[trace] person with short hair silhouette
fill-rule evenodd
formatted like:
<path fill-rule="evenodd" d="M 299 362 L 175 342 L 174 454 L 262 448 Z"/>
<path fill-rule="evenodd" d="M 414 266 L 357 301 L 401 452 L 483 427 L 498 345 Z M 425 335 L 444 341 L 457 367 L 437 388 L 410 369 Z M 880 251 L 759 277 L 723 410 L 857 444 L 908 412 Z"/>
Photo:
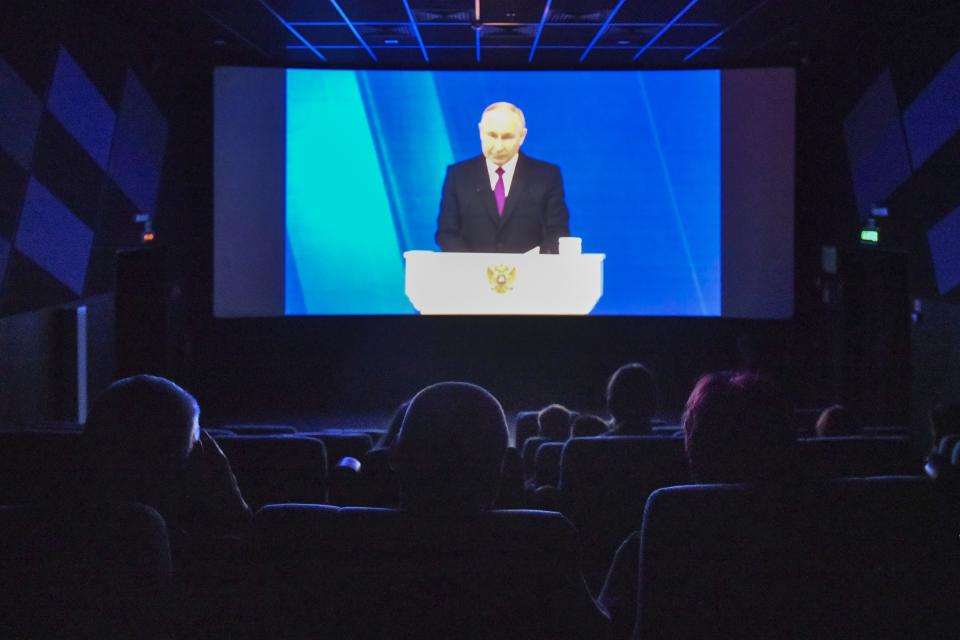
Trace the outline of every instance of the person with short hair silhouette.
<path fill-rule="evenodd" d="M 541 410 L 538 414 L 539 435 L 552 442 L 563 441 L 567 440 L 570 436 L 570 431 L 573 415 L 571 411 L 562 405 L 558 404 L 551 404 Z"/>
<path fill-rule="evenodd" d="M 815 425 L 815 432 L 818 437 L 839 437 L 861 435 L 862 427 L 856 416 L 846 406 L 837 404 L 824 409 L 818 418 Z"/>
<path fill-rule="evenodd" d="M 658 394 L 657 385 L 652 370 L 640 363 L 630 363 L 620 367 L 609 379 L 606 390 L 607 408 L 612 418 L 612 425 L 607 434 L 611 436 L 649 435 L 651 431 L 651 419 L 657 410 Z"/>
<path fill-rule="evenodd" d="M 490 508 L 496 496 L 503 457 L 507 447 L 508 436 L 504 412 L 498 401 L 488 392 L 479 386 L 457 382 L 443 382 L 425 388 L 411 400 L 403 418 L 402 425 L 391 449 L 391 465 L 398 474 L 401 488 L 401 508 L 406 510 L 436 512 L 479 512 Z"/>
<path fill-rule="evenodd" d="M 199 422 L 200 407 L 192 395 L 168 379 L 150 375 L 138 375 L 115 381 L 92 402 L 82 435 L 84 457 L 82 486 L 80 490 L 90 499 L 127 500 L 147 504 L 163 515 L 171 532 L 180 531 L 192 538 L 238 534 L 250 519 L 252 514 L 243 497 L 228 460 L 212 436 L 202 431 Z"/>
<path fill-rule="evenodd" d="M 458 637 L 534 638 L 578 638 L 603 636 L 608 622 L 587 589 L 578 564 L 575 529 L 560 514 L 531 511 L 493 511 L 508 435 L 505 416 L 499 401 L 482 387 L 462 382 L 443 382 L 426 387 L 412 398 L 391 451 L 391 461 L 400 478 L 401 496 L 399 514 L 368 514 L 392 523 L 394 535 L 413 535 L 413 539 L 402 544 L 403 553 L 377 559 L 373 573 L 380 584 L 359 586 L 377 617 L 362 622 L 378 630 L 391 622 L 398 624 L 393 637 L 446 637 L 455 632 Z M 419 603 L 434 603 L 439 600 L 446 604 L 424 610 Z M 402 621 L 416 618 L 419 628 L 411 629 Z M 418 554 L 414 568 L 409 565 L 411 554 Z"/>

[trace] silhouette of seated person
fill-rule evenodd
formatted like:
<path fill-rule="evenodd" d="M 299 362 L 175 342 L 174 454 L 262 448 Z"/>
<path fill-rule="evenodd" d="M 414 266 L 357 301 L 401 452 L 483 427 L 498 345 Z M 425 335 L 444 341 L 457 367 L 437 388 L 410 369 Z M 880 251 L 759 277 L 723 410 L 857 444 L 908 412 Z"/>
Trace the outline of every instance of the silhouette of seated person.
<path fill-rule="evenodd" d="M 824 410 L 817 419 L 815 426 L 816 437 L 840 437 L 861 435 L 863 431 L 862 427 L 855 414 L 843 405 L 834 405 Z"/>
<path fill-rule="evenodd" d="M 516 419 L 515 430 L 516 439 L 515 439 L 517 450 L 522 451 L 525 443 L 528 438 L 538 436 L 539 428 L 539 419 L 538 421 L 539 412 L 523 412 L 518 415 Z"/>
<path fill-rule="evenodd" d="M 571 437 L 579 438 L 582 437 L 593 437 L 605 434 L 608 430 L 608 425 L 603 419 L 598 416 L 590 414 L 579 414 L 573 421 L 571 425 Z"/>
<path fill-rule="evenodd" d="M 500 479 L 497 497 L 494 506 L 498 509 L 511 509 L 524 508 L 526 504 L 525 484 L 522 458 L 520 452 L 513 446 L 507 448 L 502 461 Z"/>
<path fill-rule="evenodd" d="M 410 403 L 403 418 L 400 430 L 391 448 L 391 466 L 399 475 L 401 490 L 401 509 L 419 513 L 456 515 L 477 513 L 490 509 L 496 495 L 503 456 L 507 447 L 507 434 L 504 414 L 497 400 L 482 388 L 471 384 L 448 382 L 430 386 L 418 393 Z"/>
<path fill-rule="evenodd" d="M 389 450 L 401 428 L 403 419 L 409 404 L 409 399 L 397 406 L 392 415 L 387 429 L 383 433 L 375 445 L 373 449 Z"/>
<path fill-rule="evenodd" d="M 657 409 L 658 395 L 657 385 L 652 371 L 641 363 L 630 363 L 619 368 L 609 379 L 606 392 L 607 409 L 612 418 L 612 424 L 606 435 L 613 436 L 651 435 L 651 419 Z"/>
<path fill-rule="evenodd" d="M 534 512 L 492 511 L 508 439 L 507 423 L 500 403 L 485 389 L 468 383 L 446 382 L 427 387 L 412 399 L 391 450 L 391 463 L 399 476 L 401 489 L 400 514 L 415 533 L 399 556 L 378 565 L 378 592 L 367 592 L 365 610 L 392 616 L 402 637 L 432 637 L 434 633 L 455 631 L 459 637 L 584 637 L 596 637 L 605 630 L 607 620 L 590 595 L 579 571 L 575 529 L 560 515 Z M 412 603 L 438 600 L 444 602 L 425 611 Z M 421 630 L 406 628 L 405 620 L 416 617 Z M 409 562 L 415 562 L 414 575 L 403 573 Z M 550 591 L 545 603 L 542 588 Z M 433 592 L 443 584 L 443 593 Z"/>
<path fill-rule="evenodd" d="M 559 442 L 566 441 L 570 436 L 570 431 L 573 415 L 569 409 L 559 404 L 551 404 L 540 411 L 537 416 L 538 422 L 538 430 L 539 436 L 545 438 L 549 442 Z"/>
<path fill-rule="evenodd" d="M 137 501 L 155 508 L 166 520 L 176 561 L 186 545 L 201 539 L 240 534 L 252 515 L 242 495 L 227 458 L 212 436 L 202 431 L 199 424 L 199 406 L 194 397 L 170 380 L 150 375 L 139 375 L 114 382 L 92 402 L 82 436 L 84 462 L 80 489 L 85 499 Z"/>
<path fill-rule="evenodd" d="M 947 436 L 960 434 L 960 403 L 952 403 L 943 402 L 935 404 L 930 410 L 928 416 L 931 439 L 931 450 L 925 464 L 925 473 L 941 486 L 948 489 L 952 493 L 960 494 L 960 474 L 952 465 L 952 451 L 940 451 L 941 441 Z"/>
<path fill-rule="evenodd" d="M 953 435 L 960 434 L 960 403 L 941 402 L 934 405 L 929 412 L 929 424 L 933 441 L 932 445 L 935 450 L 942 438 L 948 435 Z"/>
<path fill-rule="evenodd" d="M 409 401 L 404 401 L 395 410 L 387 427 L 374 447 L 362 456 L 360 470 L 360 504 L 372 506 L 397 507 L 399 498 L 399 484 L 393 471 L 390 467 L 390 448 L 399 432 Z"/>
<path fill-rule="evenodd" d="M 573 413 L 563 405 L 554 403 L 544 408 L 537 413 L 538 429 L 538 435 L 546 440 L 542 444 L 549 442 L 564 442 L 570 438 Z M 558 510 L 558 495 L 555 488 L 546 489 L 538 486 L 534 470 L 539 447 L 524 453 L 527 458 L 524 463 L 529 473 L 524 483 L 524 489 L 528 497 L 527 500 L 531 507 L 541 509 Z"/>
<path fill-rule="evenodd" d="M 155 508 L 166 521 L 177 584 L 177 623 L 184 625 L 183 633 L 206 633 L 220 637 L 234 615 L 223 603 L 232 601 L 226 592 L 239 582 L 240 537 L 253 516 L 240 490 L 228 460 L 213 437 L 199 428 L 199 405 L 193 396 L 168 379 L 144 374 L 115 381 L 92 402 L 82 435 L 82 472 L 76 491 L 81 501 L 136 501 Z"/>
<path fill-rule="evenodd" d="M 791 406 L 774 382 L 760 374 L 724 372 L 704 375 L 695 385 L 686 403 L 681 424 L 691 476 L 696 483 L 746 483 L 775 490 L 797 484 L 798 477 L 795 454 L 796 434 Z M 640 530 L 631 534 L 617 550 L 598 600 L 612 618 L 614 638 L 630 638 L 636 619 L 638 594 Z"/>

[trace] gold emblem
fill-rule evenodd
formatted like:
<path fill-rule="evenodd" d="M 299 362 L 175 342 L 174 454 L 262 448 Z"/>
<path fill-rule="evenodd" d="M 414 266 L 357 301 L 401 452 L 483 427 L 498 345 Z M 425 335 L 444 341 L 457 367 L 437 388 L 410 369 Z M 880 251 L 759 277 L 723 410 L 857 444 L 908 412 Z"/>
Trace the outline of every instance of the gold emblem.
<path fill-rule="evenodd" d="M 517 268 L 501 264 L 487 268 L 487 277 L 493 291 L 500 294 L 506 293 L 512 290 L 517 274 Z"/>

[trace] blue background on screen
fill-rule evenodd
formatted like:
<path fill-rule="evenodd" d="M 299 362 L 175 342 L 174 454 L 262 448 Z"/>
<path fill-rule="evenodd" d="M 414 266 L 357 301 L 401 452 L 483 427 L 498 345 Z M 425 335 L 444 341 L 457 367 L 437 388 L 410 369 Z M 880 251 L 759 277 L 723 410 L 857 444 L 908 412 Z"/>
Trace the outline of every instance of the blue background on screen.
<path fill-rule="evenodd" d="M 480 154 L 477 124 L 484 107 L 497 100 L 509 100 L 524 110 L 529 131 L 522 151 L 561 166 L 572 235 L 583 237 L 584 253 L 605 253 L 604 293 L 592 314 L 718 316 L 721 310 L 721 132 L 719 71 L 647 72 L 452 72 L 287 70 L 285 313 L 290 314 L 392 314 L 415 313 L 404 293 L 403 251 L 414 249 L 438 250 L 433 238 L 442 183 L 447 165 Z"/>

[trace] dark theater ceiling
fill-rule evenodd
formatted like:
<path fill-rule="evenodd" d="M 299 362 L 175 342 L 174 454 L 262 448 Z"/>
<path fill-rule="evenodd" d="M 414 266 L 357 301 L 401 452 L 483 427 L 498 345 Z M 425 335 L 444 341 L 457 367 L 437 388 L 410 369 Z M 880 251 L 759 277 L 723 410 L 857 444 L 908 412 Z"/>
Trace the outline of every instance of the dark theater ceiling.
<path fill-rule="evenodd" d="M 912 24 L 935 18 L 937 11 L 952 4 L 944 1 L 841 0 L 377 0 L 191 0 L 194 11 L 209 23 L 210 42 L 245 62 L 271 65 L 376 68 L 664 68 L 801 65 L 814 55 L 820 58 L 871 44 L 880 32 L 888 33 L 891 25 L 903 25 L 906 37 Z"/>

